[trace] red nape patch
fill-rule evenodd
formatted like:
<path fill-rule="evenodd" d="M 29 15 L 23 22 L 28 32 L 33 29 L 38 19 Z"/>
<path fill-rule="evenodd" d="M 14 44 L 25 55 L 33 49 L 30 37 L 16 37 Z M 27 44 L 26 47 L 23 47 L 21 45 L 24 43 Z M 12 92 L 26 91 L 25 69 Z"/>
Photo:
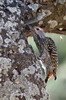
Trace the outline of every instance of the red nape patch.
<path fill-rule="evenodd" d="M 40 27 L 44 33 L 47 31 L 38 24 L 38 27 Z"/>

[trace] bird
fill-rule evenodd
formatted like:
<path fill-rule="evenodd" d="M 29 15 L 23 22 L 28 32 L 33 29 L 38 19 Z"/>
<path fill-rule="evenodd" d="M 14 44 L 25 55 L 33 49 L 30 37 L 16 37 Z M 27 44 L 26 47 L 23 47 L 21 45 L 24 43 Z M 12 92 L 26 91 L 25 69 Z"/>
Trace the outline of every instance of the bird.
<path fill-rule="evenodd" d="M 56 72 L 57 72 L 58 64 L 58 57 L 57 48 L 55 44 L 55 43 L 52 38 L 48 37 L 45 36 L 45 32 L 44 29 L 38 26 L 33 26 L 33 27 L 29 25 L 29 26 L 32 31 L 33 37 L 37 47 L 40 53 L 40 56 L 39 56 L 43 63 L 46 67 L 46 76 L 45 80 L 46 84 L 48 80 L 53 74 L 55 81 L 57 79 Z"/>

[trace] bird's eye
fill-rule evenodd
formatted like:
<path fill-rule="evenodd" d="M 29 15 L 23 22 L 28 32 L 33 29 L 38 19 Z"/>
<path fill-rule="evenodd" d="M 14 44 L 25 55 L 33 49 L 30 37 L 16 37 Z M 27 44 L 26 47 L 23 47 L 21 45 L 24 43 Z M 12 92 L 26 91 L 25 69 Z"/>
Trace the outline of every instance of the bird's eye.
<path fill-rule="evenodd" d="M 36 28 L 36 30 L 39 30 L 39 28 Z"/>

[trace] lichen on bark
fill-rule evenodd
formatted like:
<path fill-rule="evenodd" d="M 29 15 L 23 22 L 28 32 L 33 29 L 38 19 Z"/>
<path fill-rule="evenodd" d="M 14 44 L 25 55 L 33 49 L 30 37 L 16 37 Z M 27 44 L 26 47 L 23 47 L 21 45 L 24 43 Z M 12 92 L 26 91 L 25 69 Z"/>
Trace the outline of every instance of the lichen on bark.
<path fill-rule="evenodd" d="M 41 69 L 40 66 L 39 62 L 34 53 L 32 49 L 29 45 L 26 39 L 25 35 L 27 32 L 25 27 L 22 27 L 23 23 L 23 21 L 25 13 L 25 12 L 29 13 L 27 12 L 29 11 L 25 10 L 25 6 L 23 2 L 23 0 L 0 0 L 0 100 L 49 100 L 49 96 L 47 92 L 46 91 L 46 85 L 44 81 L 45 81 L 45 74 L 43 74 Z"/>

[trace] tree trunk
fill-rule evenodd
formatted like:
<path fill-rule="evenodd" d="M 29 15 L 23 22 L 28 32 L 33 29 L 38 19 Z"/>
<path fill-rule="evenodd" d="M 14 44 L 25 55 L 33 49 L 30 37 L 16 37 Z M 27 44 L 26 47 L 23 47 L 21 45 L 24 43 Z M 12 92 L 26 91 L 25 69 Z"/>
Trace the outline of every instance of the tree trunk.
<path fill-rule="evenodd" d="M 25 34 L 27 34 L 25 26 L 24 28 L 22 27 L 23 21 L 22 21 L 24 17 L 23 15 L 25 12 L 25 8 L 23 2 L 19 0 L 15 1 L 16 0 L 0 0 L 0 100 L 49 100 L 49 96 L 47 92 L 46 91 L 46 85 L 44 81 L 45 81 L 45 74 L 43 73 L 42 72 L 40 63 L 36 56 L 35 56 L 33 51 L 31 47 L 29 45 L 25 36 Z"/>

